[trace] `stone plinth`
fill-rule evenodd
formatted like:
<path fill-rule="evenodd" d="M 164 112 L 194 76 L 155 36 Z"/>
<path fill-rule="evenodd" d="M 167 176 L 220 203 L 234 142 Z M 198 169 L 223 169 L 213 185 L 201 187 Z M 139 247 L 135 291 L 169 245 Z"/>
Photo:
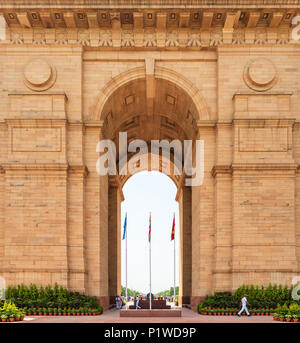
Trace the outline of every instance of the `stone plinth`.
<path fill-rule="evenodd" d="M 152 309 L 171 309 L 171 306 L 166 304 L 166 300 L 152 300 L 152 301 L 151 305 Z M 150 301 L 148 300 L 140 300 L 139 305 L 141 308 L 142 309 L 150 309 Z M 136 302 L 135 300 L 134 305 L 130 305 L 129 309 L 136 309 Z"/>
<path fill-rule="evenodd" d="M 181 317 L 181 313 L 182 313 L 181 309 L 166 309 L 162 310 L 158 309 L 149 310 L 145 309 L 135 310 L 128 309 L 130 310 L 120 310 L 120 317 Z"/>

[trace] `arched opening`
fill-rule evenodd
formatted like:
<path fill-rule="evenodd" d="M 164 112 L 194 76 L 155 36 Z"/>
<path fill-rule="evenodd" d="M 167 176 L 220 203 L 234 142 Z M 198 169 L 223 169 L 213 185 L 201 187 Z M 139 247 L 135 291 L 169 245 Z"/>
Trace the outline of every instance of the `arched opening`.
<path fill-rule="evenodd" d="M 180 236 L 179 207 L 176 199 L 177 187 L 173 181 L 163 173 L 152 171 L 145 171 L 136 174 L 129 178 L 123 187 L 124 200 L 121 206 L 121 228 L 123 233 L 123 226 L 125 218 L 125 214 L 127 214 L 127 228 L 126 230 L 127 246 L 126 250 L 126 239 L 122 239 L 121 246 L 121 259 L 122 263 L 121 278 L 121 283 L 124 288 L 126 284 L 126 268 L 127 270 L 127 287 L 132 290 L 145 294 L 149 293 L 149 244 L 148 240 L 149 214 L 151 210 L 151 252 L 152 276 L 151 289 L 154 294 L 167 290 L 174 286 L 174 241 L 171 241 L 171 234 L 173 218 L 173 212 L 175 216 L 175 274 L 176 286 L 179 286 L 179 258 Z"/>
<path fill-rule="evenodd" d="M 159 219 L 162 215 L 166 224 L 152 222 L 152 227 L 163 232 L 165 239 L 161 241 L 167 245 L 165 249 L 169 249 L 169 258 L 173 256 L 173 244 L 170 248 L 170 241 L 172 218 L 175 208 L 176 232 L 176 281 L 176 285 L 179 286 L 179 304 L 190 304 L 190 300 L 192 289 L 192 192 L 191 188 L 183 185 L 172 176 L 167 176 L 163 173 L 163 169 L 159 169 L 161 170 L 149 172 L 158 174 L 165 184 L 160 187 L 151 179 L 143 181 L 147 183 L 148 193 L 157 189 L 156 196 L 163 201 L 164 197 L 164 189 L 168 188 L 172 190 L 167 196 L 168 206 L 164 206 L 165 210 L 165 214 L 158 215 Z M 155 212 L 149 203 L 140 198 L 135 198 L 136 192 L 146 195 L 147 191 L 142 192 L 141 187 L 134 191 L 130 195 L 126 189 L 135 179 L 144 174 L 149 174 L 148 170 L 130 176 L 126 176 L 121 186 L 113 181 L 109 182 L 108 193 L 108 275 L 110 300 L 113 304 L 116 295 L 121 293 L 121 283 L 124 287 L 124 269 L 122 278 L 122 266 L 121 259 L 122 243 L 121 239 L 123 230 L 124 218 L 124 213 L 127 209 L 128 215 L 128 231 L 135 218 L 134 212 L 141 222 L 140 226 L 143 233 L 139 234 L 136 239 L 131 241 L 132 245 L 129 250 L 134 249 L 134 244 L 142 245 L 146 250 L 142 255 L 147 264 L 148 252 L 147 239 L 149 219 L 149 211 L 153 212 L 152 218 L 155 218 Z M 142 272 L 144 280 L 148 278 L 147 269 L 143 271 L 145 264 L 141 270 L 133 264 L 128 280 L 130 280 L 129 287 L 134 286 L 137 279 Z M 173 269 L 174 258 L 172 261 L 168 260 L 164 267 L 167 268 L 169 275 L 161 285 L 161 289 L 167 283 L 171 276 L 174 278 Z M 128 210 L 126 200 L 131 198 L 131 210 Z M 157 277 L 164 272 L 159 269 L 155 272 Z M 139 284 L 134 288 L 139 291 L 146 291 L 145 287 L 138 289 Z M 134 211 L 134 205 L 144 210 Z M 133 256 L 138 257 L 139 247 Z M 153 284 L 154 292 L 158 292 L 157 288 Z M 159 258 L 160 254 L 152 253 Z M 136 275 L 133 277 L 136 267 L 137 269 Z M 166 288 L 170 288 L 174 282 Z M 158 249 L 162 248 L 160 243 Z M 130 257 L 128 263 L 130 266 Z M 140 187 L 137 183 L 136 187 Z"/>
<path fill-rule="evenodd" d="M 113 92 L 108 94 L 103 105 L 101 105 L 102 138 L 113 140 L 116 146 L 117 158 L 116 163 L 118 173 L 114 176 L 109 176 L 108 181 L 108 264 L 108 293 L 112 304 L 116 295 L 121 293 L 121 204 L 124 199 L 123 188 L 127 181 L 136 172 L 127 170 L 134 153 L 127 152 L 128 145 L 135 140 L 143 140 L 149 149 L 142 157 L 148 159 L 146 170 L 151 171 L 155 170 L 167 174 L 174 182 L 177 188 L 176 199 L 178 203 L 178 215 L 177 224 L 180 229 L 180 243 L 178 251 L 179 281 L 180 290 L 179 299 L 180 303 L 189 304 L 192 293 L 192 196 L 191 187 L 185 186 L 185 178 L 184 167 L 181 160 L 182 173 L 177 173 L 178 165 L 175 149 L 170 148 L 170 157 L 161 156 L 162 149 L 158 150 L 159 158 L 158 166 L 152 163 L 153 154 L 150 147 L 153 140 L 172 142 L 177 139 L 183 150 L 184 140 L 194 140 L 198 138 L 197 122 L 199 118 L 199 105 L 193 101 L 200 98 L 196 90 L 193 97 L 179 85 L 169 79 L 165 79 L 158 77 L 150 78 L 141 76 L 136 79 L 131 79 L 127 82 L 122 82 L 120 86 L 113 85 Z M 126 160 L 123 164 L 124 150 L 119 140 L 120 132 L 126 133 Z M 170 164 L 170 173 L 165 173 L 165 167 Z M 120 168 L 121 161 L 124 167 Z"/>

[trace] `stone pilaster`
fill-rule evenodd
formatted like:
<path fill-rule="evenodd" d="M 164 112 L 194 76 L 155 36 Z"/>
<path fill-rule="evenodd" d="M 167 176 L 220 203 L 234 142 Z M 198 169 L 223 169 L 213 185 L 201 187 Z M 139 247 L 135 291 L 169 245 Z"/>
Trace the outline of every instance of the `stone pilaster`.
<path fill-rule="evenodd" d="M 180 240 L 181 244 L 180 255 L 180 288 L 179 286 L 180 294 L 180 300 L 182 304 L 190 304 L 190 298 L 192 287 L 192 202 L 192 191 L 191 187 L 182 186 L 179 202 L 180 218 Z"/>
<path fill-rule="evenodd" d="M 87 271 L 88 275 L 87 283 L 89 295 L 96 296 L 106 309 L 109 305 L 108 272 L 108 179 L 104 176 L 99 176 L 96 170 L 96 163 L 99 155 L 96 151 L 97 142 L 102 138 L 101 130 L 101 126 L 95 125 L 86 127 L 84 139 L 85 141 L 85 162 L 88 169 L 89 173 L 86 179 L 85 195 L 86 213 L 86 227 L 85 234 Z"/>
<path fill-rule="evenodd" d="M 83 293 L 87 293 L 87 282 L 86 259 L 86 246 L 85 239 L 86 241 L 85 223 L 86 219 L 85 212 L 85 178 L 87 177 L 88 173 L 87 169 L 83 166 L 73 166 L 69 168 L 68 177 L 68 205 L 67 209 L 68 219 L 68 230 L 67 234 L 68 248 L 68 261 L 69 275 L 68 286 L 70 290 Z"/>
<path fill-rule="evenodd" d="M 109 199 L 108 201 L 109 205 L 108 228 L 108 249 L 109 281 L 109 285 L 110 303 L 114 303 L 116 296 L 121 294 L 121 232 L 121 201 L 119 187 L 109 186 Z"/>
<path fill-rule="evenodd" d="M 231 291 L 232 287 L 231 273 L 232 255 L 231 257 L 232 247 L 232 189 L 231 168 L 224 166 L 216 166 L 213 170 L 213 175 L 215 178 L 215 243 L 213 272 L 214 276 L 213 282 L 214 284 L 213 288 L 214 292 L 227 291 Z"/>

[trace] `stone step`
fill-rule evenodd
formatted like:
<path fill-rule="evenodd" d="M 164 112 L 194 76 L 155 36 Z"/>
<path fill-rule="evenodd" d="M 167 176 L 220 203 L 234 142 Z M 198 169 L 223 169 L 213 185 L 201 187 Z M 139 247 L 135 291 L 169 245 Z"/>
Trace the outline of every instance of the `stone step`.
<path fill-rule="evenodd" d="M 171 306 L 169 305 L 159 306 L 161 305 L 152 305 L 152 309 L 171 309 Z M 149 304 L 148 306 L 144 305 L 138 305 L 142 308 L 140 309 L 148 309 L 150 308 Z M 132 309 L 136 309 L 136 305 L 130 305 L 129 308 Z"/>
<path fill-rule="evenodd" d="M 134 310 L 128 309 L 130 310 L 122 310 L 124 309 L 120 310 L 120 317 L 181 317 L 182 313 L 181 309 L 160 309 L 162 310 L 156 309 L 150 310 L 144 309 Z"/>

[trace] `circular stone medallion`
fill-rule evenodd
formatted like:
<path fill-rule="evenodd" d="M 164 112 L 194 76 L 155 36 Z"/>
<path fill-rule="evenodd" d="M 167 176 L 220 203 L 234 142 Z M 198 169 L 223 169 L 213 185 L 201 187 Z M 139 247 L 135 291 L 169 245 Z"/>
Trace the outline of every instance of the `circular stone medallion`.
<path fill-rule="evenodd" d="M 245 82 L 249 88 L 259 91 L 265 91 L 273 87 L 277 81 L 277 72 L 276 68 L 273 63 L 269 60 L 265 58 L 257 58 L 257 59 L 250 61 L 246 66 L 244 70 L 244 78 Z"/>
<path fill-rule="evenodd" d="M 43 91 L 48 89 L 53 86 L 56 80 L 56 72 L 55 68 L 50 65 L 49 63 L 42 59 L 34 59 L 27 64 L 24 69 L 24 82 L 26 86 L 32 90 L 37 91 Z"/>

